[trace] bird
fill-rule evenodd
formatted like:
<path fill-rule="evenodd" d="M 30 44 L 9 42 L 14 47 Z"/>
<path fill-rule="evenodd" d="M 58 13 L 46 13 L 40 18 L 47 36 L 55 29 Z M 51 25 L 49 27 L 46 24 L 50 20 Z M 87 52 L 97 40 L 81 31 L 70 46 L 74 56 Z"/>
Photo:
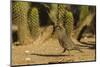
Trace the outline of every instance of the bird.
<path fill-rule="evenodd" d="M 69 53 L 71 50 L 78 50 L 80 52 L 84 52 L 81 50 L 80 49 L 77 45 L 75 45 L 71 39 L 71 37 L 67 35 L 65 28 L 62 26 L 58 25 L 54 27 L 54 29 L 55 35 L 59 42 L 61 47 L 64 48 L 63 52 L 62 53 L 66 52 L 66 49 Z"/>

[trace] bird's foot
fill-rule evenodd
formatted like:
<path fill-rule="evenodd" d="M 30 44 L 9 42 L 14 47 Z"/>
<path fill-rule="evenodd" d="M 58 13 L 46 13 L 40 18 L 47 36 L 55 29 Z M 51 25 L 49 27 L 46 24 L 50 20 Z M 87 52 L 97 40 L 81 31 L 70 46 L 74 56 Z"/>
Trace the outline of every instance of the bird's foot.
<path fill-rule="evenodd" d="M 64 53 L 66 52 L 66 49 L 65 49 L 61 52 Z"/>
<path fill-rule="evenodd" d="M 72 55 L 71 54 L 69 50 L 67 52 L 67 49 L 65 49 L 61 52 L 64 54 L 67 54 L 69 56 L 74 56 Z"/>

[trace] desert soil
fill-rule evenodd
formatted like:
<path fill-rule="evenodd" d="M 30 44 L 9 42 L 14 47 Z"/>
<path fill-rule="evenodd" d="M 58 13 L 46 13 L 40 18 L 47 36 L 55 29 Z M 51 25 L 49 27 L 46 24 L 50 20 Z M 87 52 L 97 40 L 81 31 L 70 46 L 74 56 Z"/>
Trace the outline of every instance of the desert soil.
<path fill-rule="evenodd" d="M 96 60 L 95 55 L 95 49 L 84 48 L 80 49 L 84 52 L 80 52 L 76 50 L 74 50 L 70 51 L 70 56 L 68 51 L 64 52 L 66 53 L 62 53 L 63 49 L 59 44 L 58 40 L 57 39 L 49 38 L 48 40 L 41 44 L 36 44 L 32 45 L 34 44 L 24 45 L 20 45 L 18 46 L 12 45 L 12 65 L 22 65 L 37 64 L 45 64 L 56 63 L 67 62 L 65 63 L 69 62 L 73 62 L 86 61 L 92 61 Z M 95 38 L 89 38 L 91 39 L 86 38 L 84 38 L 80 40 L 84 42 L 91 42 L 95 41 Z M 35 55 L 35 54 L 39 54 L 40 55 Z M 94 45 L 96 44 L 91 44 Z M 87 45 L 86 43 L 85 45 Z"/>

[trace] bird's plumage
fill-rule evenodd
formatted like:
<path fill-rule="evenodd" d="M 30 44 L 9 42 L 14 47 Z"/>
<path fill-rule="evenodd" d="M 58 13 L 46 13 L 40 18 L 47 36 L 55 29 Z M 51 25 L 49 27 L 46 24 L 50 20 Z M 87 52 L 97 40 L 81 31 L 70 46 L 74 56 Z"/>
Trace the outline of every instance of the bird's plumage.
<path fill-rule="evenodd" d="M 55 29 L 56 36 L 62 48 L 63 47 L 64 48 L 63 52 L 67 51 L 66 50 L 70 51 L 71 50 L 77 50 L 81 52 L 80 48 L 76 45 L 75 45 L 71 39 L 71 37 L 70 36 L 66 34 L 65 28 L 61 26 L 56 26 Z"/>

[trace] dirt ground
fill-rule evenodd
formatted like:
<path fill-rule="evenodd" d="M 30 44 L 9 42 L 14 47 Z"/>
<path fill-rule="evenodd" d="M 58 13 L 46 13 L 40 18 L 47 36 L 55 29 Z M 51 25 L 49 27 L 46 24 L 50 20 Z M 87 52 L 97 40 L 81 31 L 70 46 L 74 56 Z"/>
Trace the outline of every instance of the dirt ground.
<path fill-rule="evenodd" d="M 56 63 L 67 62 L 65 63 L 69 62 L 73 62 L 86 61 L 92 61 L 96 60 L 95 55 L 95 49 L 84 48 L 80 49 L 84 52 L 80 52 L 76 50 L 74 50 L 70 51 L 70 56 L 67 50 L 65 53 L 62 53 L 63 49 L 59 44 L 58 40 L 57 39 L 49 38 L 47 41 L 42 44 L 37 44 L 31 45 L 33 44 L 27 45 L 25 45 L 21 46 L 23 45 L 15 46 L 13 44 L 12 49 L 12 65 L 22 65 L 37 64 L 45 64 Z M 83 42 L 95 42 L 95 38 L 89 38 L 91 39 L 87 38 L 84 38 L 80 40 Z M 94 45 L 96 44 L 91 44 Z M 87 45 L 86 43 L 85 45 Z M 39 55 L 36 55 L 37 54 Z"/>

